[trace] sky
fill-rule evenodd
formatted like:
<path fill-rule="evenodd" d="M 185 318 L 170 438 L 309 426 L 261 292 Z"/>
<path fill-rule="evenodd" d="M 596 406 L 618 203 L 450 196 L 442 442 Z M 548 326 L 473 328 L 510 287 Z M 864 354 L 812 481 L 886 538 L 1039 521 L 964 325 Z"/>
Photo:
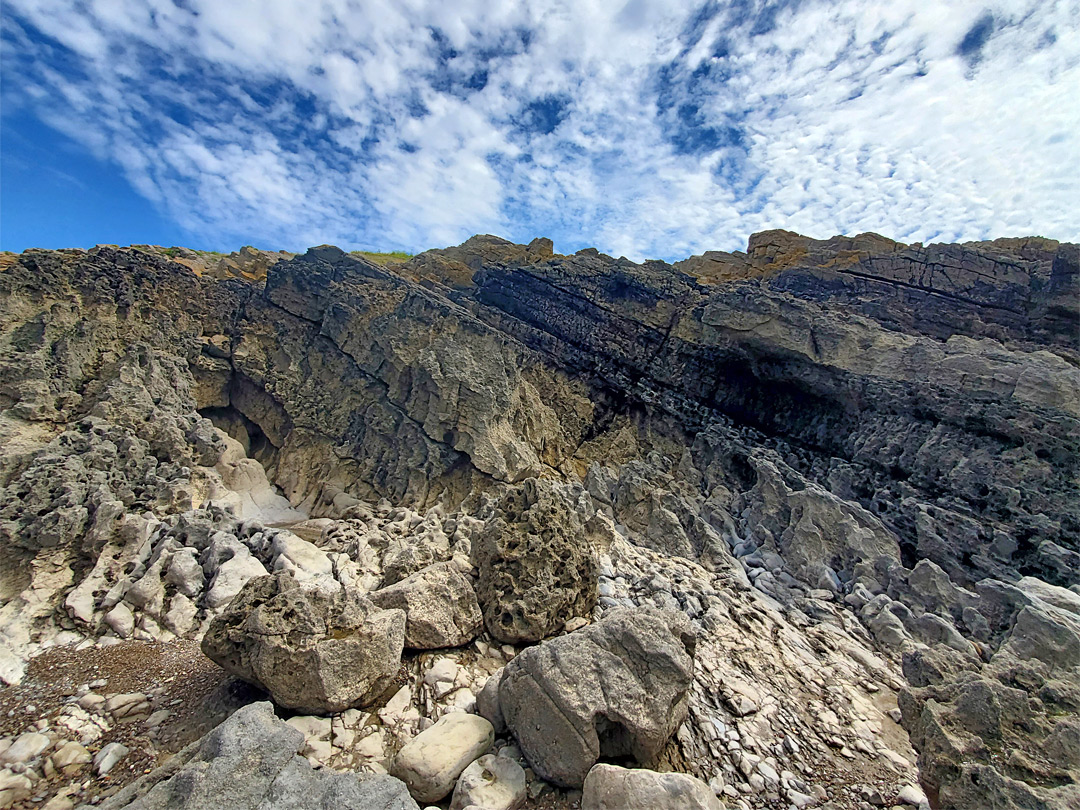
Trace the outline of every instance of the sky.
<path fill-rule="evenodd" d="M 460 243 L 474 233 L 492 233 L 520 242 L 547 235 L 564 254 L 592 245 L 616 257 L 677 259 L 708 250 L 742 250 L 752 232 L 781 227 L 819 238 L 871 231 L 905 242 L 963 241 L 1033 234 L 1077 242 L 1080 219 L 1080 0 L 830 0 L 748 0 L 681 2 L 669 0 L 458 0 L 4 0 L 0 16 L 0 250 L 149 243 L 232 251 L 245 244 L 292 251 L 327 242 L 351 249 L 416 251 Z"/>

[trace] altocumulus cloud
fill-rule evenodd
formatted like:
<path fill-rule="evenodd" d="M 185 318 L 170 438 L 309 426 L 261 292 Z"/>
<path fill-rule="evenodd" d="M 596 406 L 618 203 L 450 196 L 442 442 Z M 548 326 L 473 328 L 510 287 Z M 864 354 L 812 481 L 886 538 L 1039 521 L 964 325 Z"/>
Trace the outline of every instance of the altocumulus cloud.
<path fill-rule="evenodd" d="M 708 249 L 738 249 L 751 231 L 781 226 L 817 236 L 873 230 L 905 241 L 962 240 L 1031 233 L 1075 239 L 1080 200 L 1080 6 L 1076 0 L 1001 0 L 928 3 L 923 0 L 738 0 L 690 4 L 656 0 L 497 3 L 387 0 L 5 0 L 3 15 L 4 104 L 29 111 L 120 167 L 134 187 L 197 239 L 293 247 L 314 244 L 419 248 L 455 243 L 477 231 L 523 240 L 545 233 L 564 251 L 592 244 L 616 255 L 675 258 Z"/>

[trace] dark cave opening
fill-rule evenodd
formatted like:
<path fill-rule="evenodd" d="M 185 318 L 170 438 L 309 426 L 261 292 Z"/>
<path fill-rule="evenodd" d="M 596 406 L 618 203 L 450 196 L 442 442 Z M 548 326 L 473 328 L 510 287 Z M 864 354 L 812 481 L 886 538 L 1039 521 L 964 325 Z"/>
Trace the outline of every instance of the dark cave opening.
<path fill-rule="evenodd" d="M 211 420 L 215 426 L 240 443 L 244 448 L 246 455 L 257 460 L 266 468 L 272 467 L 276 461 L 278 449 L 269 439 L 259 425 L 231 406 L 203 408 L 199 410 L 200 415 Z"/>

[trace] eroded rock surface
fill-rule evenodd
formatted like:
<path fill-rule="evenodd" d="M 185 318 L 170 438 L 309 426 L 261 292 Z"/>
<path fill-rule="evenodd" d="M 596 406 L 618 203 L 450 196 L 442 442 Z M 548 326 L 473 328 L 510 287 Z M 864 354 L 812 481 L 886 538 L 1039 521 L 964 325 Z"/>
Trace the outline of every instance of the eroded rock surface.
<path fill-rule="evenodd" d="M 525 650 L 506 667 L 499 685 L 499 702 L 505 721 L 534 769 L 546 779 L 567 787 L 581 787 L 589 770 L 601 756 L 612 758 L 631 756 L 644 765 L 654 765 L 666 743 L 685 718 L 693 671 L 694 631 L 683 615 L 646 608 L 613 610 L 602 622 Z"/>
<path fill-rule="evenodd" d="M 482 617 L 472 582 L 452 563 L 436 563 L 396 583 L 371 594 L 371 602 L 380 608 L 404 610 L 406 615 L 405 646 L 416 649 L 430 649 L 465 646 L 479 634 L 482 627 Z"/>
<path fill-rule="evenodd" d="M 4 255 L 0 268 L 0 668 L 13 713 L 0 716 L 0 754 L 28 733 L 49 737 L 50 748 L 0 769 L 0 799 L 75 802 L 122 784 L 172 732 L 152 683 L 113 691 L 147 698 L 107 709 L 84 681 L 44 710 L 17 690 L 31 655 L 98 653 L 113 645 L 190 646 L 261 576 L 287 576 L 311 593 L 394 594 L 416 646 L 464 644 L 405 652 L 387 694 L 367 708 L 293 722 L 305 733 L 300 755 L 315 763 L 373 773 L 390 768 L 398 751 L 447 713 L 480 711 L 498 720 L 503 695 L 481 691 L 493 673 L 514 671 L 522 643 L 563 644 L 626 610 L 655 608 L 683 615 L 699 639 L 680 720 L 651 755 L 657 768 L 696 776 L 729 806 L 912 806 L 925 796 L 933 807 L 1074 805 L 1075 727 L 1080 716 L 1074 620 L 1080 553 L 1080 359 L 1075 338 L 1080 281 L 1078 246 L 1033 238 L 953 245 L 904 245 L 869 233 L 821 241 L 773 230 L 751 236 L 746 253 L 710 253 L 677 265 L 616 259 L 590 249 L 558 256 L 547 239 L 520 246 L 487 235 L 386 268 L 325 245 L 298 256 L 249 250 L 224 258 L 150 246 Z M 567 799 L 527 768 L 528 802 Z M 536 756 L 499 735 L 492 749 L 525 767 Z M 102 777 L 92 763 L 112 742 L 131 749 Z M 429 570 L 450 574 L 439 599 L 418 598 Z M 561 690 L 568 700 L 600 679 L 587 676 Z M 476 632 L 468 588 L 476 592 L 485 625 Z M 300 645 L 318 649 L 325 623 Z"/>
<path fill-rule="evenodd" d="M 480 572 L 478 593 L 488 631 L 500 641 L 515 643 L 541 640 L 573 618 L 589 614 L 596 601 L 596 555 L 587 541 L 580 511 L 582 504 L 573 500 L 571 494 L 545 481 L 530 479 L 520 486 L 509 489 L 497 503 L 493 515 L 473 545 L 473 558 Z"/>
<path fill-rule="evenodd" d="M 292 574 L 280 573 L 248 581 L 224 612 L 212 621 L 202 642 L 203 652 L 227 671 L 268 691 L 278 705 L 306 713 L 330 713 L 370 704 L 386 692 L 398 670 L 405 636 L 406 615 L 399 609 L 379 609 L 356 591 L 336 584 L 329 590 L 300 583 Z"/>

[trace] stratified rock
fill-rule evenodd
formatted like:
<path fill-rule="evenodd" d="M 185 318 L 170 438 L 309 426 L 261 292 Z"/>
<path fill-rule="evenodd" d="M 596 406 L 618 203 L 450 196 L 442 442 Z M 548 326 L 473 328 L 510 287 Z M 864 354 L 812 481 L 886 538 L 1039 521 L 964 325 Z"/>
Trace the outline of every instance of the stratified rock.
<path fill-rule="evenodd" d="M 516 810 L 526 799 L 526 774 L 520 765 L 512 759 L 491 754 L 482 756 L 467 767 L 461 775 L 454 789 L 450 810 Z"/>
<path fill-rule="evenodd" d="M 595 553 L 587 541 L 577 507 L 558 485 L 539 479 L 530 479 L 518 486 L 509 488 L 498 502 L 495 514 L 473 546 L 473 559 L 479 571 L 478 594 L 487 630 L 500 641 L 516 643 L 537 641 L 562 628 L 570 618 L 589 614 L 597 601 L 596 583 L 597 565 Z"/>
<path fill-rule="evenodd" d="M 473 640 L 481 632 L 483 619 L 472 584 L 454 563 L 440 563 L 428 567 L 386 588 L 373 592 L 369 596 L 373 604 L 384 609 L 400 609 L 406 612 L 405 646 L 414 649 L 431 649 L 462 646 Z"/>
<path fill-rule="evenodd" d="M 399 667 L 404 640 L 405 614 L 399 610 L 380 610 L 358 592 L 345 586 L 333 591 L 300 583 L 290 574 L 283 572 L 249 581 L 226 610 L 213 620 L 202 642 L 203 652 L 227 671 L 268 691 L 277 704 L 307 714 L 325 714 L 370 704 L 390 687 Z"/>
<path fill-rule="evenodd" d="M 499 702 L 507 724 L 533 769 L 546 780 L 568 787 L 580 787 L 599 757 L 634 757 L 640 764 L 651 765 L 686 715 L 696 639 L 686 616 L 649 608 L 612 610 L 599 623 L 528 649 L 507 664 L 499 688 Z"/>
<path fill-rule="evenodd" d="M 606 764 L 597 764 L 589 772 L 584 783 L 581 810 L 722 810 L 723 806 L 706 783 L 690 775 L 677 773 L 663 773 L 642 769 L 629 769 Z"/>
<path fill-rule="evenodd" d="M 390 770 L 393 775 L 404 781 L 413 797 L 419 802 L 430 803 L 440 800 L 451 792 L 457 779 L 465 769 L 491 747 L 495 735 L 489 721 L 475 715 L 457 712 L 444 715 L 440 720 L 408 742 L 398 753 Z"/>
<path fill-rule="evenodd" d="M 184 749 L 165 765 L 117 793 L 100 806 L 105 810 L 313 810 L 331 807 L 363 808 L 367 810 L 419 810 L 401 782 L 388 776 L 337 773 L 329 770 L 315 770 L 297 753 L 304 742 L 304 735 L 275 717 L 271 703 L 263 702 L 245 706 L 199 741 Z"/>

